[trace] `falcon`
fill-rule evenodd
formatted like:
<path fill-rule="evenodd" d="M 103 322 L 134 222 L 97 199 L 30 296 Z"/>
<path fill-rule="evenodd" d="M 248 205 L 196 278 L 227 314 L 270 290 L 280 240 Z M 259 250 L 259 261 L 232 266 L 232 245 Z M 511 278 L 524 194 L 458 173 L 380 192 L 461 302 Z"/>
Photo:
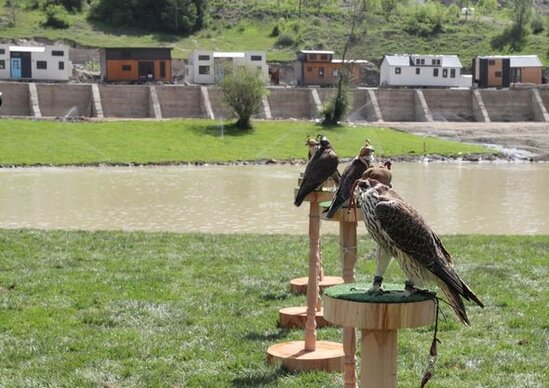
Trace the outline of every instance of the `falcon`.
<path fill-rule="evenodd" d="M 295 199 L 294 205 L 299 207 L 307 195 L 320 186 L 329 178 L 336 173 L 339 159 L 328 139 L 324 136 L 318 134 L 317 139 L 319 143 L 319 148 L 308 162 L 303 176 L 302 181 Z"/>
<path fill-rule="evenodd" d="M 369 178 L 374 179 L 392 188 L 391 181 L 392 183 L 392 174 L 391 169 L 392 163 L 389 159 L 382 165 L 372 167 L 366 170 L 362 175 L 361 179 L 365 179 Z"/>
<path fill-rule="evenodd" d="M 367 138 L 366 143 L 361 149 L 359 153 L 345 169 L 341 177 L 340 183 L 333 198 L 329 208 L 325 212 L 325 218 L 330 220 L 341 207 L 348 205 L 351 195 L 354 195 L 354 185 L 357 179 L 360 179 L 365 171 L 372 167 L 373 159 L 372 153 L 375 151 Z"/>
<path fill-rule="evenodd" d="M 382 276 L 388 265 L 387 259 L 393 256 L 399 264 L 407 278 L 405 285 L 405 293 L 409 295 L 419 290 L 415 286 L 421 287 L 427 282 L 434 282 L 440 287 L 450 305 L 462 323 L 466 325 L 470 324 L 462 298 L 474 302 L 481 307 L 485 306 L 470 288 L 458 275 L 454 268 L 451 256 L 442 243 L 438 236 L 413 206 L 400 197 L 393 189 L 376 180 L 369 178 L 364 180 L 360 180 L 358 184 L 360 190 L 361 206 L 364 216 L 364 221 L 369 233 L 378 245 L 380 251 L 374 281 L 374 289 L 379 289 L 383 280 Z"/>

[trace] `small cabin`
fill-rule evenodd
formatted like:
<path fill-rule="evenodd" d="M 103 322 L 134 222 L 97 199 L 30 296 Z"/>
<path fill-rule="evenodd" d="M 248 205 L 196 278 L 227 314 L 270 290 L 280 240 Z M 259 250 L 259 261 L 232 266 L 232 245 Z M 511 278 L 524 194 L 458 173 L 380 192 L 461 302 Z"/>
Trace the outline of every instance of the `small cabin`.
<path fill-rule="evenodd" d="M 125 47 L 123 48 L 101 48 L 100 53 L 101 80 L 107 82 L 118 82 L 122 81 L 131 82 L 164 81 L 171 81 L 172 77 L 172 65 L 171 52 L 172 48 L 133 48 Z"/>
<path fill-rule="evenodd" d="M 259 72 L 267 79 L 268 75 L 268 66 L 266 62 L 266 55 L 264 51 L 232 52 L 219 52 L 204 50 L 194 50 L 188 58 L 188 63 L 185 70 L 185 78 L 188 82 L 196 84 L 216 84 L 224 79 L 226 72 L 231 71 L 237 66 L 249 66 L 256 67 Z"/>
<path fill-rule="evenodd" d="M 337 83 L 343 64 L 342 59 L 334 59 L 334 52 L 326 50 L 302 50 L 297 53 L 297 58 L 294 67 L 294 71 L 297 84 L 305 86 L 309 85 L 332 86 Z M 362 70 L 361 66 L 369 62 L 365 60 L 346 60 L 345 65 L 349 66 L 351 75 L 351 84 L 357 84 L 361 83 Z"/>
<path fill-rule="evenodd" d="M 399 87 L 471 87 L 472 79 L 470 75 L 461 75 L 462 65 L 457 55 L 442 55 L 398 54 L 396 55 L 385 55 L 380 66 L 380 86 Z"/>
<path fill-rule="evenodd" d="M 0 44 L 0 79 L 11 80 L 28 80 L 51 81 L 68 81 L 72 74 L 72 65 L 69 59 L 69 47 L 64 45 L 30 46 L 17 46 L 5 44 Z"/>
<path fill-rule="evenodd" d="M 519 83 L 529 83 L 538 85 L 543 83 L 542 72 L 543 74 L 543 65 L 537 55 L 509 55 L 507 56 L 480 56 L 473 59 L 472 67 L 473 69 L 473 81 L 474 85 L 480 88 L 499 87 L 508 87 L 512 84 Z"/>

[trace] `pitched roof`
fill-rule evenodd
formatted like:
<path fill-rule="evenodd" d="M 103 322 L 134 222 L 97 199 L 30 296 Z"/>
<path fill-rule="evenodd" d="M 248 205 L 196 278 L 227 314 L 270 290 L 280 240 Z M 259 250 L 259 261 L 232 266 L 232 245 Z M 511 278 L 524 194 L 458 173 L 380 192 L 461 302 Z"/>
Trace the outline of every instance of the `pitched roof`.
<path fill-rule="evenodd" d="M 424 58 L 428 60 L 433 59 L 440 59 L 441 61 L 440 66 L 450 68 L 462 68 L 462 65 L 457 55 L 439 55 L 401 54 L 397 54 L 395 55 L 385 55 L 387 62 L 390 66 L 416 66 L 414 63 L 414 58 Z M 430 63 L 425 64 L 420 66 L 430 65 Z"/>
<path fill-rule="evenodd" d="M 478 58 L 487 59 L 501 59 L 510 58 L 510 67 L 544 67 L 541 61 L 537 55 L 495 55 L 493 56 L 481 56 Z"/>

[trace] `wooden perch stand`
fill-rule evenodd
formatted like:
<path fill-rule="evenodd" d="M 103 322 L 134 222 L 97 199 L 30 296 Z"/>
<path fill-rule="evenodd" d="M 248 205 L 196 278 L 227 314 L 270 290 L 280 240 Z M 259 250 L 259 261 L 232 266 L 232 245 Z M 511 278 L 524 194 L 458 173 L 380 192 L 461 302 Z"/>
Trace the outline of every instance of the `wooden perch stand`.
<path fill-rule="evenodd" d="M 383 294 L 366 292 L 369 286 L 364 284 L 345 284 L 328 288 L 324 294 L 324 310 L 325 318 L 332 323 L 346 327 L 353 327 L 361 330 L 361 369 L 360 388 L 397 388 L 397 334 L 399 329 L 425 326 L 435 322 L 436 302 L 433 295 L 419 293 L 408 297 L 404 296 L 402 289 L 395 286 L 385 285 L 386 290 Z"/>

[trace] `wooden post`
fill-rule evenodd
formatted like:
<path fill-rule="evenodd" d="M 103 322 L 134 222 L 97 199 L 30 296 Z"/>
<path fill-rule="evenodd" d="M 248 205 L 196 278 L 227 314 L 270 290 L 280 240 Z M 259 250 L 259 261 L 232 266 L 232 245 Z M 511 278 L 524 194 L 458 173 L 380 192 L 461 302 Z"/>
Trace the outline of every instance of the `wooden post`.
<path fill-rule="evenodd" d="M 355 279 L 355 269 L 357 250 L 357 222 L 350 222 L 343 220 L 340 223 L 340 254 L 344 283 L 354 283 Z M 345 355 L 344 366 L 344 384 L 345 388 L 356 388 L 356 363 L 355 359 L 356 347 L 356 330 L 352 327 L 343 327 L 343 347 Z"/>
<path fill-rule="evenodd" d="M 316 347 L 316 322 L 317 302 L 319 298 L 319 286 L 318 271 L 320 263 L 320 207 L 318 201 L 310 200 L 309 225 L 309 271 L 307 293 L 307 318 L 305 332 L 305 350 L 310 351 L 314 351 Z"/>
<path fill-rule="evenodd" d="M 364 329 L 360 331 L 362 334 L 361 347 L 362 351 L 361 366 L 361 388 L 397 388 L 397 330 L 370 330 Z"/>

